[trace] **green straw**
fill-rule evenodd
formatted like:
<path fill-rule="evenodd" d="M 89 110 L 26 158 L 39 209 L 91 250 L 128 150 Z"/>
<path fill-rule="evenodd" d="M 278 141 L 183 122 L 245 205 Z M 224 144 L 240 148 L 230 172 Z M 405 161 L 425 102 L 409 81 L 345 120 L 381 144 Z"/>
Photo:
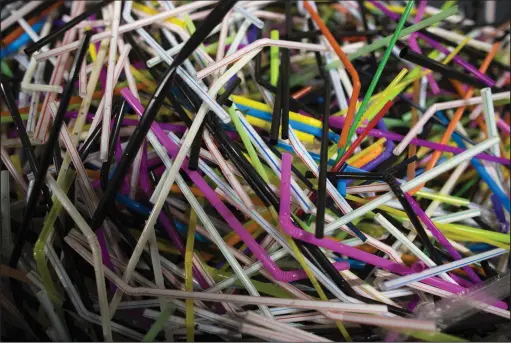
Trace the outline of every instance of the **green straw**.
<path fill-rule="evenodd" d="M 12 116 L 1 116 L 0 119 L 0 124 L 7 124 L 12 122 L 13 121 Z M 28 115 L 26 114 L 22 115 L 21 116 L 22 121 L 26 121 L 28 119 Z"/>
<path fill-rule="evenodd" d="M 153 342 L 160 331 L 162 331 L 164 326 L 166 323 L 168 319 L 174 312 L 176 308 L 175 304 L 169 303 L 171 304 L 168 304 L 164 311 L 160 313 L 159 317 L 157 319 L 143 338 L 144 343 L 145 342 Z"/>
<path fill-rule="evenodd" d="M 391 38 L 390 42 L 379 64 L 376 72 L 364 97 L 363 101 L 356 114 L 354 118 L 347 137 L 347 142 L 351 142 L 351 138 L 355 131 L 361 118 L 367 107 L 370 99 L 373 93 L 385 67 L 394 46 L 398 39 L 399 35 L 402 30 L 411 11 L 414 5 L 415 0 L 409 1 L 394 33 Z M 345 146 L 341 149 L 344 150 L 339 154 L 344 154 Z"/>
<path fill-rule="evenodd" d="M 7 63 L 5 61 L 1 61 L 1 72 L 7 76 L 12 78 L 13 76 L 13 74 Z"/>
<path fill-rule="evenodd" d="M 275 87 L 277 86 L 279 71 L 279 47 L 275 46 L 271 46 L 270 49 L 270 81 L 271 85 Z M 279 40 L 279 31 L 277 30 L 272 30 L 270 34 L 270 38 L 273 40 Z"/>
<path fill-rule="evenodd" d="M 412 33 L 423 29 L 443 20 L 448 17 L 459 13 L 458 6 L 455 6 L 448 9 L 426 19 L 420 22 L 402 30 L 397 39 L 399 39 Z M 376 50 L 390 43 L 392 37 L 387 36 L 372 43 L 360 49 L 353 53 L 348 55 L 348 59 L 352 60 Z M 342 66 L 341 60 L 335 60 L 327 64 L 327 71 Z"/>

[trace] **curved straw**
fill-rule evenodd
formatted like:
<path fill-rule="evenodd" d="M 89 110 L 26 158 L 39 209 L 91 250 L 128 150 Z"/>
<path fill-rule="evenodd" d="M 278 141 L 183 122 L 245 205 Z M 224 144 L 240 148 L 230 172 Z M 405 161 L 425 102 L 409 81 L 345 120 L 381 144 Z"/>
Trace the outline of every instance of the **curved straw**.
<path fill-rule="evenodd" d="M 289 153 L 283 153 L 283 171 L 281 195 L 280 222 L 282 229 L 288 234 L 294 238 L 310 243 L 365 262 L 390 271 L 402 275 L 413 274 L 413 270 L 404 265 L 389 261 L 383 258 L 376 256 L 329 239 L 318 239 L 312 234 L 299 229 L 290 221 L 290 203 L 289 188 L 291 157 Z M 430 278 L 422 281 L 428 284 L 448 291 L 454 293 L 459 293 L 465 289 L 461 287 L 435 278 Z M 504 303 L 499 303 L 500 306 L 507 307 Z"/>
<path fill-rule="evenodd" d="M 331 47 L 342 62 L 345 68 L 346 68 L 352 79 L 353 89 L 348 106 L 348 111 L 346 117 L 345 127 L 343 128 L 339 142 L 339 146 L 343 147 L 347 144 L 348 129 L 353 120 L 355 112 L 361 85 L 358 73 L 351 63 L 348 57 L 339 45 L 319 15 L 307 1 L 303 1 L 304 7 L 327 40 L 330 43 Z"/>
<path fill-rule="evenodd" d="M 104 274 L 105 274 L 101 255 L 101 251 L 97 237 L 66 195 L 49 174 L 46 179 L 49 187 L 52 191 L 55 197 L 59 199 L 60 202 L 85 236 L 89 244 L 93 257 L 96 282 L 98 294 L 104 339 L 108 342 L 112 340 L 111 326 L 108 306 L 108 302 Z"/>
<path fill-rule="evenodd" d="M 425 124 L 437 111 L 449 109 L 458 107 L 463 108 L 466 106 L 474 105 L 483 103 L 483 99 L 480 95 L 479 97 L 465 98 L 467 99 L 449 101 L 447 102 L 437 103 L 429 107 L 427 111 L 423 113 L 419 120 L 410 130 L 396 147 L 393 152 L 396 155 L 400 155 L 406 148 L 410 143 L 412 139 L 416 136 Z M 502 100 L 511 98 L 511 92 L 503 92 L 501 93 L 492 94 L 491 98 L 494 101 Z M 439 144 L 446 144 L 446 142 L 441 143 Z"/>
<path fill-rule="evenodd" d="M 253 42 L 232 54 L 227 56 L 219 61 L 211 64 L 197 73 L 196 78 L 200 80 L 210 75 L 216 70 L 234 62 L 245 56 L 249 53 L 255 50 L 259 51 L 266 47 L 276 47 L 292 49 L 303 50 L 326 52 L 330 50 L 326 47 L 320 44 L 305 43 L 282 40 L 276 40 L 268 38 L 263 38 Z M 352 44 L 344 48 L 355 51 L 358 45 Z"/>
<path fill-rule="evenodd" d="M 101 317 L 95 313 L 88 311 L 84 305 L 65 269 L 52 246 L 48 245 L 47 247 L 48 251 L 48 258 L 60 280 L 64 288 L 77 312 L 80 317 L 87 321 L 97 325 L 101 325 Z M 128 338 L 139 341 L 143 337 L 137 332 L 112 321 L 111 324 L 112 330 Z"/>
<path fill-rule="evenodd" d="M 268 255 L 232 214 L 224 204 L 220 200 L 216 194 L 196 171 L 189 171 L 186 166 L 188 161 L 184 160 L 183 169 L 186 173 L 201 190 L 205 196 L 216 208 L 219 213 L 222 214 L 226 221 L 241 238 L 244 242 L 263 264 L 267 270 L 271 273 L 274 278 L 280 281 L 290 282 L 303 277 L 303 271 L 283 271 L 270 259 Z M 178 146 L 170 140 L 166 134 L 161 129 L 157 123 L 153 123 L 152 130 L 160 142 L 166 149 L 170 155 L 175 156 L 178 151 Z M 121 93 L 140 116 L 143 110 L 139 102 L 135 100 L 128 90 L 124 89 Z M 335 264 L 340 269 L 345 269 L 347 264 Z"/>
<path fill-rule="evenodd" d="M 296 299 L 284 299 L 264 297 L 256 297 L 243 295 L 227 294 L 215 294 L 204 292 L 190 292 L 177 290 L 163 289 L 158 289 L 143 287 L 132 287 L 108 269 L 105 269 L 105 276 L 114 282 L 125 293 L 132 296 L 137 296 L 166 297 L 178 299 L 192 299 L 196 300 L 245 304 L 275 306 L 283 306 L 315 310 L 326 310 L 330 315 L 330 311 L 337 312 L 369 313 L 374 314 L 382 313 L 387 313 L 387 306 L 383 305 L 371 305 L 351 304 L 329 301 L 315 301 Z M 70 244 L 74 250 L 78 252 L 88 263 L 92 262 L 90 254 L 82 245 Z"/>

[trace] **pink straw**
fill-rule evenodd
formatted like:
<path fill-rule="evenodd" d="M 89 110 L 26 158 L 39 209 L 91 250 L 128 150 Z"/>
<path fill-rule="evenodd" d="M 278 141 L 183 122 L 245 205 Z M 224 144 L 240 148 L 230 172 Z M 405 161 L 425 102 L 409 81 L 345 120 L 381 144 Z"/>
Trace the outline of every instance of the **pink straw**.
<path fill-rule="evenodd" d="M 318 239 L 312 234 L 298 228 L 290 221 L 290 202 L 291 198 L 290 189 L 291 167 L 291 155 L 288 153 L 283 153 L 282 157 L 281 182 L 280 215 L 280 223 L 283 231 L 294 238 L 338 253 L 370 264 L 400 275 L 414 274 L 414 270 L 402 264 L 396 263 L 363 251 L 343 244 L 327 238 Z M 447 282 L 436 277 L 432 277 L 421 281 L 432 286 L 457 294 L 466 290 L 463 287 Z M 507 304 L 501 301 L 494 305 L 503 309 L 507 309 Z"/>
<path fill-rule="evenodd" d="M 265 250 L 260 245 L 243 226 L 229 209 L 220 199 L 217 194 L 207 183 L 197 171 L 190 171 L 188 168 L 188 160 L 186 157 L 181 168 L 201 191 L 207 199 L 224 219 L 233 229 L 255 256 L 263 265 L 268 272 L 278 281 L 290 282 L 308 278 L 304 270 L 286 271 L 281 270 L 269 256 Z M 162 130 L 157 122 L 153 122 L 151 129 L 161 143 L 167 150 L 171 157 L 176 157 L 180 149 Z M 140 103 L 127 88 L 121 89 L 121 94 L 136 112 L 141 117 L 144 110 Z M 332 263 L 337 270 L 344 270 L 349 269 L 349 263 L 343 262 Z"/>

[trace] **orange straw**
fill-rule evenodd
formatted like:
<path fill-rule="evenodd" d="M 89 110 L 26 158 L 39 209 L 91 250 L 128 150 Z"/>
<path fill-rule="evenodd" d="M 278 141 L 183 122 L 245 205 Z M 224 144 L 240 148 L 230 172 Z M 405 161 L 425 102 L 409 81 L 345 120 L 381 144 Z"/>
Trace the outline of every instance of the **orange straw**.
<path fill-rule="evenodd" d="M 312 86 L 309 86 L 305 87 L 292 94 L 291 97 L 296 100 L 301 98 L 307 94 L 311 91 L 313 87 Z"/>
<path fill-rule="evenodd" d="M 35 17 L 30 18 L 27 22 L 31 27 L 35 24 L 45 16 L 56 9 L 60 6 L 62 5 L 62 4 L 61 0 L 42 11 L 41 14 Z M 8 45 L 15 41 L 15 40 L 25 32 L 24 29 L 20 26 L 7 35 L 2 39 L 2 44 L 4 45 Z"/>
<path fill-rule="evenodd" d="M 460 120 L 467 106 L 463 106 L 458 108 L 450 122 L 444 134 L 441 139 L 440 144 L 446 144 L 450 140 L 451 136 L 455 129 L 457 124 Z M 487 70 L 490 64 L 500 47 L 500 42 L 496 42 L 492 47 L 490 51 L 479 69 L 480 72 L 485 73 Z M 433 154 L 426 167 L 426 171 L 431 170 L 436 164 L 442 153 L 442 152 L 436 150 Z M 474 93 L 474 88 L 470 87 L 466 93 L 463 99 L 468 99 L 472 97 Z M 416 192 L 422 188 L 424 185 L 423 183 L 411 192 L 412 194 Z"/>
<path fill-rule="evenodd" d="M 343 148 L 346 144 L 349 129 L 352 124 L 354 117 L 359 94 L 361 86 L 358 73 L 351 63 L 348 57 L 343 51 L 335 39 L 316 11 L 311 6 L 308 1 L 304 1 L 304 6 L 329 43 L 332 47 L 334 51 L 342 62 L 352 79 L 353 85 L 353 91 L 351 96 L 345 121 L 341 134 L 338 146 Z"/>

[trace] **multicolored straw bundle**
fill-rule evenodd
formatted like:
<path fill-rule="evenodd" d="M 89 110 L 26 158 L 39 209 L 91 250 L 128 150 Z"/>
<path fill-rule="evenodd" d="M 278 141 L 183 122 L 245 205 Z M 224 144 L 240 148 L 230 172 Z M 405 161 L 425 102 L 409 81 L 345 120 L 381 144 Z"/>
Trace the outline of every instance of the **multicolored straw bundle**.
<path fill-rule="evenodd" d="M 361 341 L 509 341 L 510 157 L 510 21 L 497 22 L 501 2 L 484 2 L 485 21 L 465 16 L 456 1 L 447 1 L 438 9 L 424 1 L 166 1 L 7 1 L 1 1 L 1 232 L 1 338 L 7 341 L 271 341 L 296 342 Z"/>

